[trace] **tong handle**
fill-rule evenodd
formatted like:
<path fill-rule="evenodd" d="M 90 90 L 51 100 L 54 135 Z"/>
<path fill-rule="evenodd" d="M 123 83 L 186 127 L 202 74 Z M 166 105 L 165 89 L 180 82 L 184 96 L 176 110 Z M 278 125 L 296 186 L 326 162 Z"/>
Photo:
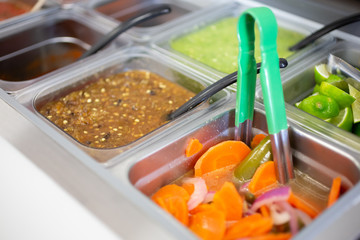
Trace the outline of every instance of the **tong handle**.
<path fill-rule="evenodd" d="M 254 44 L 255 40 L 254 29 L 255 20 L 259 28 L 261 40 L 260 45 L 262 62 L 260 74 L 260 78 L 264 99 L 264 103 L 266 111 L 268 128 L 269 134 L 275 134 L 287 128 L 287 123 L 282 85 L 280 79 L 279 60 L 276 41 L 277 35 L 277 25 L 275 17 L 270 9 L 264 7 L 248 9 L 239 19 L 238 25 L 239 53 L 238 66 L 239 64 L 237 91 L 237 104 L 239 112 L 236 115 L 236 126 L 238 126 L 246 120 L 253 120 L 256 80 L 256 64 L 254 54 Z"/>
<path fill-rule="evenodd" d="M 256 64 L 254 54 L 254 47 L 255 37 L 254 33 L 255 21 L 258 26 L 260 34 L 260 46 L 262 62 L 260 73 L 260 79 L 264 100 L 268 130 L 270 135 L 274 162 L 276 170 L 277 180 L 282 184 L 287 183 L 290 179 L 294 178 L 293 165 L 288 133 L 288 129 L 282 85 L 280 76 L 279 61 L 276 42 L 277 34 L 277 24 L 276 19 L 271 10 L 265 7 L 253 8 L 246 11 L 239 17 L 238 28 L 239 48 L 237 94 L 235 124 L 236 134 L 236 138 L 250 145 L 252 124 L 254 109 L 256 78 Z"/>

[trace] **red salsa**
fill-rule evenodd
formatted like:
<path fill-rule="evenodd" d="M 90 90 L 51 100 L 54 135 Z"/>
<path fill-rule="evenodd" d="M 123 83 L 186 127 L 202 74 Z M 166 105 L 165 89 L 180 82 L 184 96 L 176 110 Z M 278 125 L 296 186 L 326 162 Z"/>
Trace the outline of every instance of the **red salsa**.
<path fill-rule="evenodd" d="M 0 2 L 0 21 L 13 17 L 23 14 L 27 12 L 31 9 L 29 5 L 23 3 L 11 2 Z"/>

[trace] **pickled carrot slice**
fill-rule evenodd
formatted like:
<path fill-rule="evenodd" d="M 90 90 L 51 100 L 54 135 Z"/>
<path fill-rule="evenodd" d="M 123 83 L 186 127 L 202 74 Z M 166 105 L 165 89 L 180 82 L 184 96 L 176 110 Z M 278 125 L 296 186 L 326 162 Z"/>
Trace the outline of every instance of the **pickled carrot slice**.
<path fill-rule="evenodd" d="M 174 184 L 170 184 L 172 185 L 167 185 L 159 189 L 151 198 L 158 205 L 186 226 L 188 225 L 189 221 L 187 202 L 190 197 L 187 191 L 183 188 Z"/>
<path fill-rule="evenodd" d="M 198 177 L 202 176 L 202 175 L 215 170 L 221 168 L 231 165 L 240 163 L 249 153 L 251 150 L 246 144 L 240 141 L 236 141 L 228 140 L 230 141 L 225 141 L 218 144 L 208 149 L 198 160 L 195 165 L 195 176 Z"/>
<path fill-rule="evenodd" d="M 204 208 L 190 217 L 190 223 L 189 227 L 191 231 L 192 231 L 203 240 L 218 240 L 223 239 L 224 234 L 226 229 L 226 225 L 225 214 L 221 211 L 212 206 L 207 204 L 208 206 Z"/>
<path fill-rule="evenodd" d="M 335 179 L 334 177 L 332 184 L 329 195 L 328 200 L 328 207 L 332 206 L 337 200 L 339 198 L 341 186 L 341 179 L 340 177 L 336 177 Z"/>
<path fill-rule="evenodd" d="M 312 218 L 314 218 L 320 213 L 312 207 L 310 207 L 312 206 L 300 198 L 291 191 L 290 190 L 290 195 L 288 199 L 288 202 L 292 205 L 300 210 L 301 210 L 307 214 Z"/>
<path fill-rule="evenodd" d="M 265 217 L 270 217 L 270 211 L 268 207 L 264 205 L 263 204 L 260 208 L 260 210 L 261 214 Z"/>
<path fill-rule="evenodd" d="M 268 217 L 263 217 L 261 214 L 257 213 L 243 218 L 229 227 L 226 232 L 225 235 L 224 239 L 226 240 L 243 238 L 260 236 L 265 234 L 271 231 L 273 226 L 272 218 Z"/>
<path fill-rule="evenodd" d="M 180 186 L 182 187 L 187 191 L 190 196 L 191 196 L 191 195 L 194 191 L 194 184 L 188 183 L 184 183 Z"/>
<path fill-rule="evenodd" d="M 226 219 L 228 221 L 240 220 L 242 218 L 243 206 L 243 200 L 242 198 L 235 187 L 234 183 L 229 182 L 225 182 L 221 189 L 217 192 L 214 195 L 213 201 L 213 205 L 218 209 L 225 213 Z"/>
<path fill-rule="evenodd" d="M 202 177 L 205 181 L 209 191 L 216 191 L 220 190 L 224 183 L 228 181 L 233 181 L 234 169 L 238 165 L 234 164 L 221 168 L 215 170 L 202 175 Z"/>
<path fill-rule="evenodd" d="M 248 188 L 250 192 L 255 193 L 276 183 L 277 183 L 275 168 L 274 162 L 273 161 L 269 161 L 260 165 L 256 171 L 255 172 L 249 184 Z"/>
<path fill-rule="evenodd" d="M 197 153 L 201 150 L 203 146 L 198 139 L 194 138 L 191 138 L 190 141 L 187 146 L 185 152 L 186 157 L 189 157 Z"/>
<path fill-rule="evenodd" d="M 292 237 L 291 233 L 270 233 L 268 234 L 251 238 L 251 240 L 287 240 L 291 238 Z"/>
<path fill-rule="evenodd" d="M 258 134 L 254 136 L 251 142 L 251 149 L 253 149 L 267 136 L 263 134 Z"/>

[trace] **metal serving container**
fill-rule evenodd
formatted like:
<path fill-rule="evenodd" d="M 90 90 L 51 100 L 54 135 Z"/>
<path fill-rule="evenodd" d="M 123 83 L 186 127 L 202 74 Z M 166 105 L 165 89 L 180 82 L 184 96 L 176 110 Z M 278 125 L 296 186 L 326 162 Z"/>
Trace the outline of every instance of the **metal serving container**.
<path fill-rule="evenodd" d="M 1 48 L 0 53 L 0 88 L 8 92 L 13 93 L 45 78 L 52 72 L 60 72 L 62 68 L 75 62 L 79 56 L 108 32 L 105 28 L 86 14 L 87 12 L 76 6 L 70 9 L 58 9 L 50 11 L 46 11 L 39 15 L 31 18 L 26 21 L 11 25 L 0 29 L 0 45 L 5 47 Z M 119 48 L 129 46 L 131 43 L 130 39 L 125 36 L 121 36 L 118 40 L 113 42 L 110 46 Z"/>
<path fill-rule="evenodd" d="M 311 94 L 315 85 L 314 74 L 314 66 L 323 63 L 327 63 L 327 58 L 330 53 L 343 59 L 354 66 L 360 66 L 360 54 L 359 45 L 357 44 L 346 41 L 341 41 L 331 48 L 326 49 L 305 59 L 297 64 L 289 67 L 282 77 L 283 79 L 283 88 L 284 96 L 287 107 L 296 118 L 302 119 L 305 127 L 310 124 L 313 125 L 314 130 L 318 132 L 318 134 L 329 136 L 337 140 L 342 144 L 348 145 L 360 150 L 360 138 L 354 134 L 350 133 L 322 120 L 311 115 L 295 107 L 295 103 L 303 99 Z M 261 91 L 257 89 L 256 98 L 261 101 L 262 97 Z"/>
<path fill-rule="evenodd" d="M 149 197 L 159 188 L 174 181 L 185 174 L 193 168 L 198 157 L 207 149 L 215 144 L 225 140 L 234 139 L 234 111 L 235 96 L 230 101 L 206 113 L 200 118 L 180 130 L 175 131 L 170 135 L 164 135 L 163 139 L 150 146 L 145 146 L 135 151 L 130 151 L 123 155 L 115 158 L 119 162 L 108 169 L 123 182 L 128 184 L 129 192 L 138 191 L 139 195 L 134 202 L 140 206 L 145 206 L 165 228 L 175 232 L 178 239 L 196 239 L 193 235 L 168 214 L 151 201 Z M 298 126 L 296 121 L 288 118 L 290 140 L 295 168 L 301 172 L 307 174 L 310 178 L 309 182 L 316 181 L 317 190 L 312 191 L 329 191 L 333 177 L 340 176 L 343 180 L 342 190 L 347 191 L 334 206 L 326 210 L 296 236 L 295 239 L 319 239 L 328 233 L 330 226 L 335 225 L 338 230 L 348 224 L 352 230 L 342 235 L 357 233 L 356 223 L 341 222 L 340 218 L 347 214 L 354 201 L 353 196 L 360 193 L 360 187 L 358 183 L 360 179 L 360 164 L 359 151 L 338 144 L 332 139 L 319 136 L 310 131 Z M 253 126 L 253 133 L 267 132 L 267 125 L 263 105 L 256 103 Z M 204 146 L 200 153 L 188 158 L 185 157 L 185 148 L 191 138 L 197 138 Z M 335 235 L 341 235 L 341 231 Z"/>
<path fill-rule="evenodd" d="M 114 1 L 100 1 L 91 3 L 86 6 L 92 10 L 94 16 L 99 17 L 99 20 L 111 26 L 115 26 L 145 11 L 150 7 L 162 4 L 166 4 L 171 7 L 171 13 L 160 16 L 134 27 L 128 31 L 129 35 L 136 41 L 143 42 L 150 40 L 155 36 L 160 33 L 173 28 L 193 18 L 198 14 L 204 11 L 200 5 L 195 1 L 171 0 L 147 0 L 143 1 L 131 0 L 127 1 L 118 0 Z"/>
<path fill-rule="evenodd" d="M 34 113 L 33 117 L 40 118 L 57 129 L 59 133 L 67 137 L 68 140 L 83 150 L 98 161 L 107 165 L 111 164 L 111 158 L 130 149 L 136 148 L 138 146 L 155 142 L 159 140 L 157 136 L 166 129 L 176 129 L 192 121 L 198 115 L 197 112 L 201 109 L 218 104 L 227 99 L 230 93 L 225 89 L 215 95 L 206 103 L 202 104 L 180 117 L 145 135 L 132 143 L 117 148 L 107 149 L 91 148 L 80 143 L 49 121 L 37 111 L 44 103 L 65 95 L 73 91 L 81 89 L 87 85 L 101 78 L 105 78 L 120 72 L 124 72 L 130 70 L 147 70 L 173 82 L 174 82 L 195 93 L 197 93 L 210 84 L 210 80 L 204 76 L 200 76 L 165 56 L 145 47 L 133 47 L 105 57 L 102 55 L 69 70 L 65 76 L 60 73 L 49 81 L 37 85 L 28 91 L 14 96 L 18 102 L 24 105 Z"/>
<path fill-rule="evenodd" d="M 177 28 L 172 29 L 156 36 L 151 43 L 156 50 L 167 54 L 187 64 L 192 66 L 200 71 L 207 72 L 211 72 L 223 77 L 225 73 L 208 66 L 196 60 L 191 58 L 186 55 L 175 50 L 171 46 L 172 41 L 200 30 L 221 20 L 233 17 L 238 17 L 240 13 L 249 8 L 264 6 L 268 7 L 275 13 L 279 27 L 302 34 L 307 35 L 322 27 L 322 25 L 312 21 L 296 16 L 272 7 L 252 1 L 242 0 L 237 1 L 226 1 L 220 6 L 215 7 L 203 14 L 198 14 L 198 16 L 188 21 Z M 313 44 L 297 52 L 287 58 L 289 64 L 294 63 L 305 55 L 310 54 L 317 50 L 319 48 L 325 45 L 333 42 L 334 38 L 330 36 L 325 37 L 320 39 Z M 234 33 L 236 33 L 236 29 L 234 29 Z"/>

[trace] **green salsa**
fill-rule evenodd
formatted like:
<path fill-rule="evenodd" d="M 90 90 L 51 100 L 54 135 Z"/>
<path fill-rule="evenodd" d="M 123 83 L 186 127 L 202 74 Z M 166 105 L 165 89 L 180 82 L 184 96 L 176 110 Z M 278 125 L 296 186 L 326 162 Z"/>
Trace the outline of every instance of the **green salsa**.
<path fill-rule="evenodd" d="M 237 70 L 238 45 L 237 32 L 237 23 L 238 19 L 234 17 L 230 17 L 219 21 L 213 24 L 200 29 L 199 30 L 171 41 L 171 48 L 192 58 L 221 72 L 227 73 L 231 73 Z M 294 52 L 289 51 L 288 48 L 304 38 L 305 35 L 282 28 L 278 28 L 278 33 L 277 44 L 279 57 L 287 58 Z M 260 39 L 257 27 L 255 30 L 255 55 L 257 63 L 261 61 L 259 45 Z"/>

